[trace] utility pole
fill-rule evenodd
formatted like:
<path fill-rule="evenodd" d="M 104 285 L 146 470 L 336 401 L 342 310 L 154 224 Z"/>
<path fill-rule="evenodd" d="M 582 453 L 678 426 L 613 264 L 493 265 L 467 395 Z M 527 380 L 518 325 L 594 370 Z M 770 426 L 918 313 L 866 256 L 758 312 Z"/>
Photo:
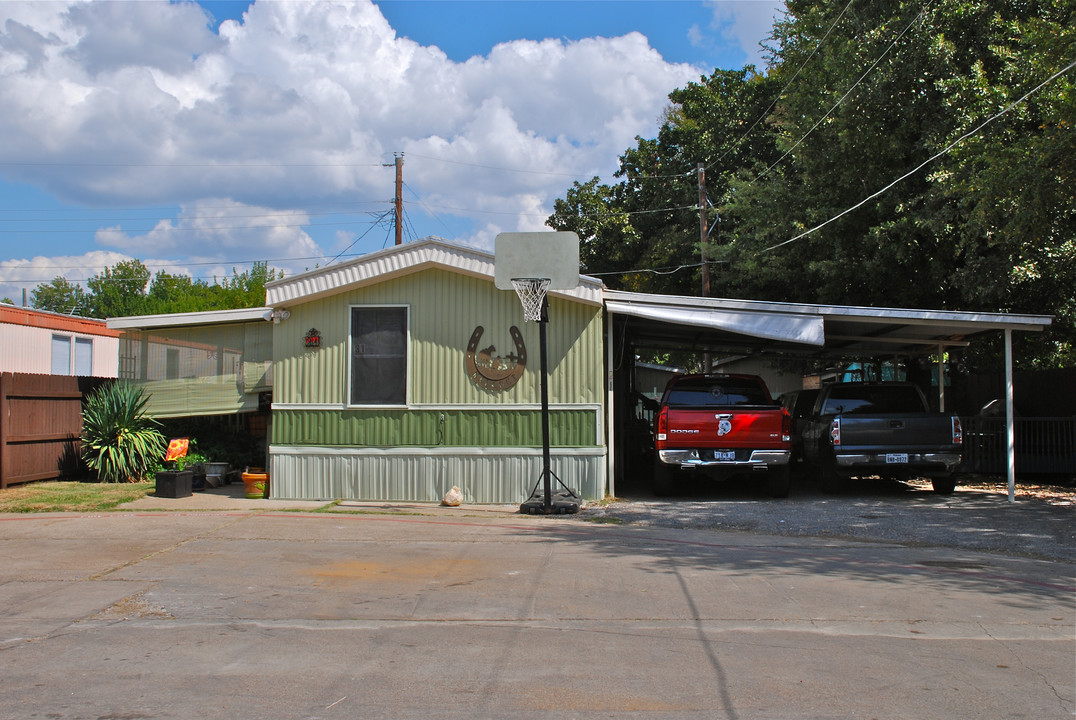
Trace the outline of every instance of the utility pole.
<path fill-rule="evenodd" d="M 395 245 L 402 245 L 402 231 L 403 223 L 402 206 L 403 162 L 404 152 L 395 153 L 395 188 L 394 205 Z M 383 163 L 382 167 L 389 167 L 389 165 Z"/>
<path fill-rule="evenodd" d="M 395 243 L 397 246 L 402 244 L 402 195 L 403 173 L 403 152 L 395 155 Z"/>

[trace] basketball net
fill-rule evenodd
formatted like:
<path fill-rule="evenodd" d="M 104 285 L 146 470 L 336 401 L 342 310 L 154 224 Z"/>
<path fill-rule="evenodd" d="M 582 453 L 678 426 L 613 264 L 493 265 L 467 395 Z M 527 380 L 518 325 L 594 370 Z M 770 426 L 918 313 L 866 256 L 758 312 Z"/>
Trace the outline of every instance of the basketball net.
<path fill-rule="evenodd" d="M 550 278 L 512 278 L 511 282 L 522 304 L 525 321 L 541 321 L 542 307 L 550 282 Z"/>

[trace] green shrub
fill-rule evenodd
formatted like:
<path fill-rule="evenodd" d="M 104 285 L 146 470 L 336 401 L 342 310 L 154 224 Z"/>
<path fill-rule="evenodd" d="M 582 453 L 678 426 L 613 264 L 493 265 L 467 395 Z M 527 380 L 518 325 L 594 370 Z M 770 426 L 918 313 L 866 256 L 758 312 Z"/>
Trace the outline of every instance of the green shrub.
<path fill-rule="evenodd" d="M 163 456 L 167 447 L 167 442 L 159 430 L 160 424 L 145 413 L 146 398 L 142 388 L 125 382 L 118 382 L 100 387 L 87 398 L 83 412 L 82 455 L 90 469 L 96 472 L 98 479 L 104 482 L 136 482 L 145 478 Z"/>

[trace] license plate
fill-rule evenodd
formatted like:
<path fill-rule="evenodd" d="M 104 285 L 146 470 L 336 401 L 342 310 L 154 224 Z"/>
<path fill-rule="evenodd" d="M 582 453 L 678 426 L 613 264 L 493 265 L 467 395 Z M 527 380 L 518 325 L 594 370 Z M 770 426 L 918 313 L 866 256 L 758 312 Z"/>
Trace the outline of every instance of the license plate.
<path fill-rule="evenodd" d="M 716 460 L 723 461 L 732 461 L 736 459 L 736 455 L 735 451 L 715 451 L 714 455 Z"/>
<path fill-rule="evenodd" d="M 908 464 L 908 453 L 888 453 L 886 456 L 886 464 Z"/>

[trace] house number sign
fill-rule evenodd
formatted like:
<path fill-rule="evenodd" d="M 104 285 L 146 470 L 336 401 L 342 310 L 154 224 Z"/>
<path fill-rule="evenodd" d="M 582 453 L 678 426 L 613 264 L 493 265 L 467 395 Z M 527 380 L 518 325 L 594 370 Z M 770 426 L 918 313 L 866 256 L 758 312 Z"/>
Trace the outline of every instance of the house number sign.
<path fill-rule="evenodd" d="M 509 389 L 517 383 L 525 370 L 526 360 L 526 349 L 522 335 L 516 326 L 510 327 L 509 332 L 514 343 L 514 351 L 505 356 L 496 355 L 496 349 L 494 344 L 482 349 L 478 348 L 485 328 L 478 325 L 470 337 L 465 355 L 465 369 L 471 381 L 479 387 L 489 392 L 499 392 Z"/>

